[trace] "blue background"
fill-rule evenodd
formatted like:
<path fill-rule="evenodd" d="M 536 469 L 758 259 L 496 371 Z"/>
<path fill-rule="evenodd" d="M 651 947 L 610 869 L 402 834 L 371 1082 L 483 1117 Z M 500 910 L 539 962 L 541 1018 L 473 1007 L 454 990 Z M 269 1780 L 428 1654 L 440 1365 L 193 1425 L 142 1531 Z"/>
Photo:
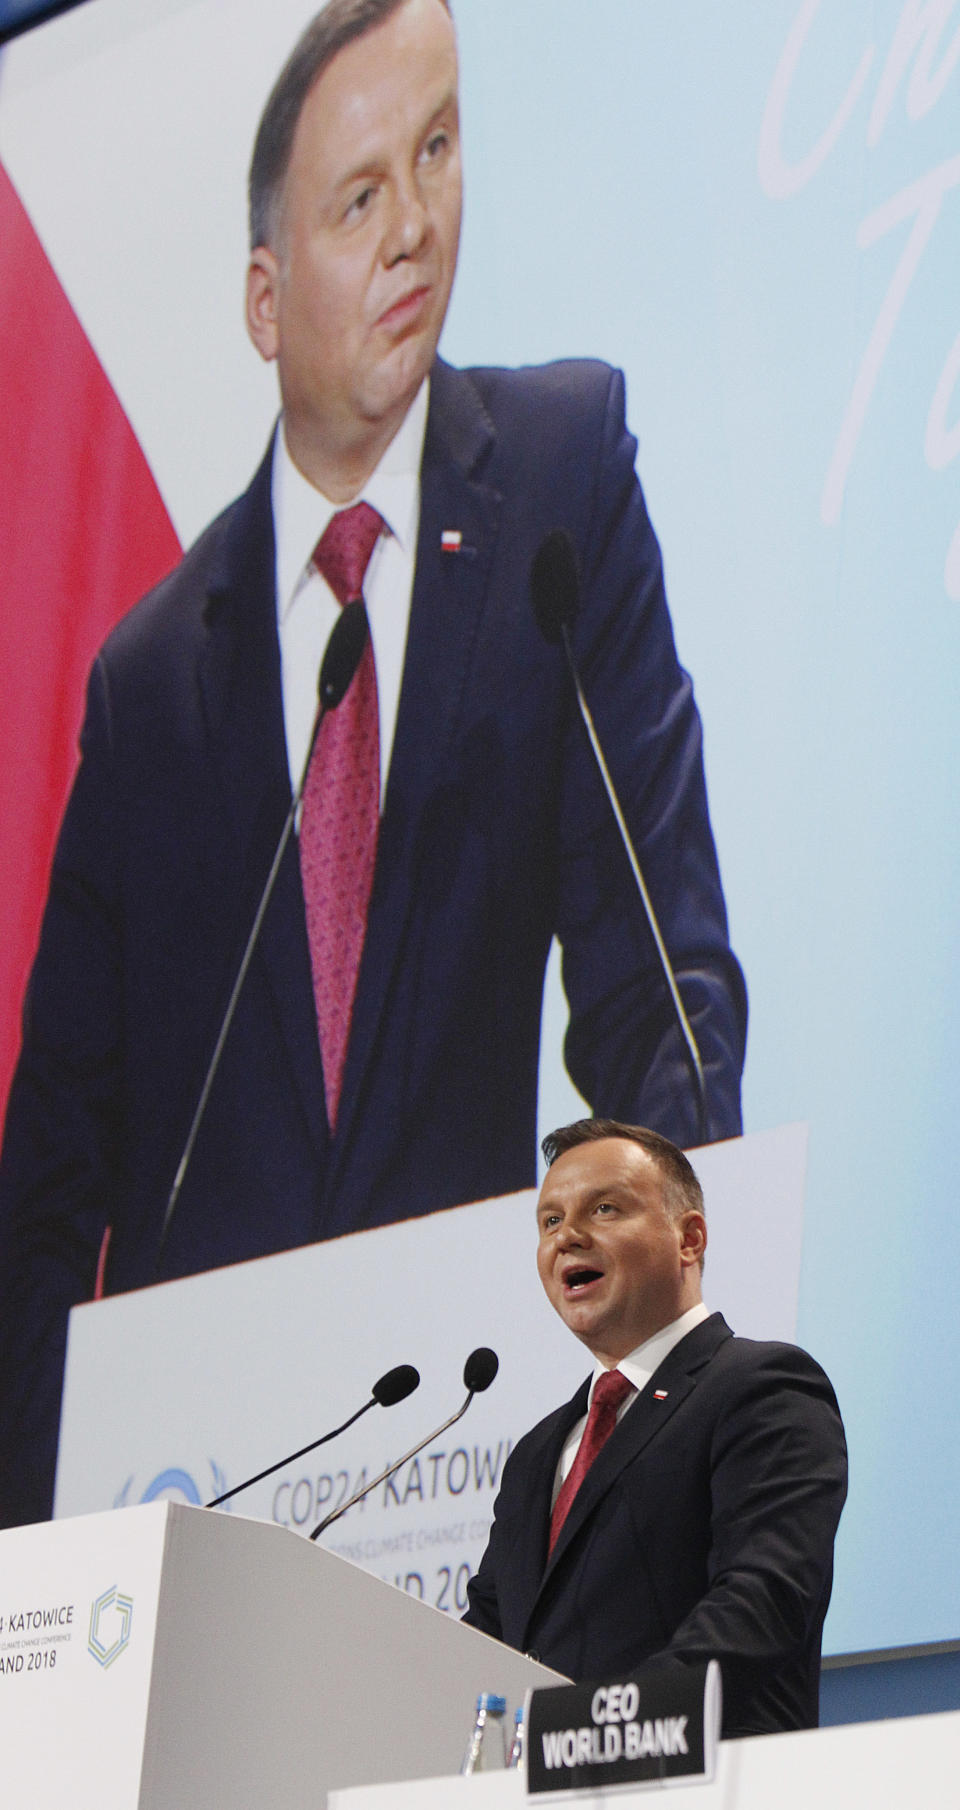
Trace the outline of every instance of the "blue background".
<path fill-rule="evenodd" d="M 960 971 L 957 955 L 959 602 L 945 591 L 944 560 L 960 515 L 960 465 L 932 472 L 924 456 L 924 426 L 937 381 L 960 325 L 957 244 L 960 189 L 947 193 L 904 303 L 866 415 L 837 524 L 821 520 L 820 496 L 851 388 L 916 216 L 860 250 L 857 229 L 874 209 L 960 150 L 957 74 L 923 116 L 909 117 L 912 56 L 875 145 L 867 125 L 903 8 L 897 4 L 825 6 L 812 19 L 784 117 L 783 157 L 799 161 L 831 121 L 867 48 L 875 49 L 859 99 L 829 156 L 798 194 L 775 200 L 760 185 L 758 146 L 768 91 L 799 6 L 686 4 L 681 15 L 652 5 L 459 0 L 467 173 L 466 241 L 444 349 L 457 361 L 523 362 L 586 351 L 625 366 L 640 469 L 663 547 L 680 653 L 693 672 L 705 720 L 711 805 L 736 946 L 747 972 L 752 1014 L 744 1099 L 747 1130 L 805 1118 L 811 1129 L 799 1335 L 834 1377 L 850 1433 L 852 1485 L 840 1538 L 827 1650 L 850 1651 L 960 1636 L 955 1516 L 960 1470 L 954 1426 L 960 1369 L 954 1274 Z"/>

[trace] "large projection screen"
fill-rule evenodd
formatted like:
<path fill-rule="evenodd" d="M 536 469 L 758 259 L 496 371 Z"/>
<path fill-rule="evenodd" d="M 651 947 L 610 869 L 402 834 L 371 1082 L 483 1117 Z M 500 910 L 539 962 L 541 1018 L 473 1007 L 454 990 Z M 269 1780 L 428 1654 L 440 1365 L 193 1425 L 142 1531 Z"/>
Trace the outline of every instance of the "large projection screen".
<path fill-rule="evenodd" d="M 693 674 L 705 726 L 707 778 L 733 938 L 751 993 L 744 1128 L 810 1127 L 798 1336 L 833 1377 L 850 1435 L 852 1487 L 839 1541 L 827 1650 L 849 1652 L 960 1638 L 960 1589 L 953 1524 L 960 1469 L 952 1423 L 960 1339 L 951 1286 L 960 995 L 957 925 L 960 581 L 960 304 L 956 281 L 960 14 L 955 6 L 828 0 L 692 0 L 680 10 L 627 0 L 454 0 L 462 63 L 467 208 L 460 269 L 441 350 L 452 363 L 522 363 L 593 354 L 624 368 L 643 485 L 662 545 L 680 657 Z M 255 122 L 274 74 L 310 10 L 299 0 L 92 0 L 11 44 L 0 60 L 0 158 L 134 429 L 182 546 L 249 481 L 275 417 L 275 377 L 253 355 L 242 324 L 245 171 Z M 546 1128 L 578 1110 L 560 1058 L 565 1004 L 553 969 L 546 1007 L 539 1117 Z M 2 644 L 15 652 L 18 628 L 6 616 Z"/>

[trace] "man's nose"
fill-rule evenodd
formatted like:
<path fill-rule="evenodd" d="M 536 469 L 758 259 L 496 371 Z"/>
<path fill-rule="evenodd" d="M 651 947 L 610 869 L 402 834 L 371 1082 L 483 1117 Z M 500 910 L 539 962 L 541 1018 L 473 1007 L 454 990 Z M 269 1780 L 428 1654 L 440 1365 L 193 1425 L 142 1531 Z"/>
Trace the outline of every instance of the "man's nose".
<path fill-rule="evenodd" d="M 566 1220 L 557 1232 L 557 1242 L 560 1250 L 582 1247 L 587 1240 L 584 1228 L 574 1221 Z"/>
<path fill-rule="evenodd" d="M 388 231 L 386 258 L 388 264 L 414 256 L 420 251 L 429 233 L 429 216 L 415 179 L 411 177 L 398 183 Z"/>

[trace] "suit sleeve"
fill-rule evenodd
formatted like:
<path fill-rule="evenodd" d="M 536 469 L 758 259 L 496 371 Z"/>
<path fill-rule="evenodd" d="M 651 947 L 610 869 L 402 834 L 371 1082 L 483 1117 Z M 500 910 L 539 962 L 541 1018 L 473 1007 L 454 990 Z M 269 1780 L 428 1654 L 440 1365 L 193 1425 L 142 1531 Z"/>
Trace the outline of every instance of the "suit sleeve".
<path fill-rule="evenodd" d="M 611 372 L 592 488 L 589 523 L 580 549 L 583 596 L 573 643 L 585 689 L 702 1058 L 706 1076 L 709 1140 L 736 1135 L 741 1130 L 740 1085 L 746 1034 L 746 998 L 742 975 L 729 946 L 724 900 L 707 807 L 700 722 L 690 680 L 678 662 L 664 588 L 660 553 L 633 465 L 637 445 L 625 426 L 623 376 Z M 695 1091 L 689 1061 L 627 859 L 591 757 L 580 716 L 570 712 L 560 813 L 561 857 L 557 926 L 571 1018 L 566 1047 L 567 1069 L 596 1114 L 649 1124 L 684 1145 L 700 1142 Z"/>
<path fill-rule="evenodd" d="M 462 1618 L 466 1624 L 501 1641 L 504 1637 L 496 1586 L 496 1559 L 495 1552 L 497 1531 L 495 1523 L 477 1572 L 469 1580 L 467 1585 L 468 1607 Z"/>
<path fill-rule="evenodd" d="M 520 1647 L 521 1621 L 516 1602 L 500 1600 L 504 1577 L 517 1576 L 514 1568 L 525 1545 L 531 1521 L 538 1525 L 545 1522 L 546 1487 L 541 1501 L 536 1491 L 523 1483 L 527 1472 L 525 1460 L 529 1439 L 526 1434 L 507 1458 L 493 1513 L 493 1521 L 486 1546 L 477 1571 L 467 1583 L 468 1608 L 462 1618 L 465 1623 L 509 1645 Z M 545 1549 L 537 1554 L 541 1569 L 545 1553 Z M 523 1593 L 514 1591 L 516 1599 Z"/>
<path fill-rule="evenodd" d="M 117 855 L 109 803 L 112 758 L 107 687 L 100 661 L 90 681 L 81 762 L 58 843 L 39 950 L 25 1003 L 23 1048 L 9 1099 L 0 1174 L 0 1525 L 44 1518 L 51 1510 L 67 1320 L 70 1307 L 92 1295 L 101 1240 L 111 1216 L 119 1160 L 116 1099 L 122 999 L 116 910 L 112 902 Z"/>
<path fill-rule="evenodd" d="M 778 1672 L 799 1660 L 814 1638 L 819 1652 L 819 1632 L 831 1593 L 834 1538 L 846 1493 L 847 1465 L 843 1426 L 830 1382 L 814 1361 L 795 1348 L 776 1346 L 745 1383 L 729 1388 L 729 1401 L 716 1423 L 711 1450 L 710 1544 L 707 1559 L 708 1587 L 656 1659 L 687 1661 L 719 1660 L 723 1676 L 725 1729 L 741 1733 L 739 1706 L 755 1699 L 759 1685 L 771 1689 Z"/>
<path fill-rule="evenodd" d="M 571 1406 L 558 1411 L 520 1439 L 506 1460 L 487 1544 L 476 1574 L 467 1583 L 468 1606 L 464 1622 L 522 1651 L 526 1621 L 546 1562 L 552 1486 L 562 1442 L 570 1426 L 586 1411 L 587 1386 L 586 1382 Z"/>

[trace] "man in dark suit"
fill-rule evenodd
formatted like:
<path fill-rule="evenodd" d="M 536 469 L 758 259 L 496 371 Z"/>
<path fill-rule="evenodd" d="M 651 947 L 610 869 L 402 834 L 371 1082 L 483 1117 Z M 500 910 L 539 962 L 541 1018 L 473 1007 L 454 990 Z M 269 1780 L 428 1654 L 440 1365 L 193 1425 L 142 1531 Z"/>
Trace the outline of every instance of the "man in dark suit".
<path fill-rule="evenodd" d="M 698 1137 L 697 1107 L 683 1047 L 557 650 L 543 643 L 530 610 L 527 575 L 538 544 L 561 524 L 581 559 L 584 599 L 575 642 L 705 1063 L 708 1137 L 736 1135 L 745 1028 L 744 984 L 731 951 L 707 810 L 696 707 L 674 649 L 658 550 L 635 475 L 620 375 L 586 361 L 524 372 L 453 371 L 435 357 L 456 263 L 461 196 L 455 39 L 444 0 L 336 0 L 309 28 L 280 76 L 260 126 L 252 166 L 248 328 L 260 354 L 278 366 L 283 418 L 255 481 L 109 639 L 91 678 L 79 771 L 58 848 L 0 1166 L 1 1470 L 15 1517 L 48 1511 L 67 1310 L 92 1292 L 97 1259 L 110 1293 L 511 1190 L 533 1182 L 538 1042 L 544 966 L 552 934 L 560 936 L 571 1015 L 567 1067 L 592 1105 L 649 1119 L 687 1142 Z M 260 889 L 307 750 L 319 659 L 339 603 L 310 553 L 346 509 L 373 509 L 382 522 L 363 584 L 375 653 L 381 793 L 369 892 L 336 1062 L 318 1031 L 325 990 L 296 845 L 289 845 L 160 1261 L 163 1210 Z"/>
<path fill-rule="evenodd" d="M 836 1399 L 823 1370 L 798 1347 L 738 1338 L 702 1304 L 700 1279 L 707 1231 L 699 1182 L 683 1153 L 653 1131 L 592 1119 L 566 1128 L 544 1141 L 549 1168 L 538 1202 L 538 1271 L 550 1303 L 595 1357 L 595 1372 L 572 1399 L 520 1440 L 505 1468 L 488 1547 L 470 1586 L 466 1621 L 579 1681 L 620 1676 L 650 1661 L 667 1667 L 717 1658 L 722 1669 L 725 1735 L 744 1735 L 817 1725 L 821 1631 L 831 1592 L 834 1538 L 846 1491 L 846 1448 Z"/>

